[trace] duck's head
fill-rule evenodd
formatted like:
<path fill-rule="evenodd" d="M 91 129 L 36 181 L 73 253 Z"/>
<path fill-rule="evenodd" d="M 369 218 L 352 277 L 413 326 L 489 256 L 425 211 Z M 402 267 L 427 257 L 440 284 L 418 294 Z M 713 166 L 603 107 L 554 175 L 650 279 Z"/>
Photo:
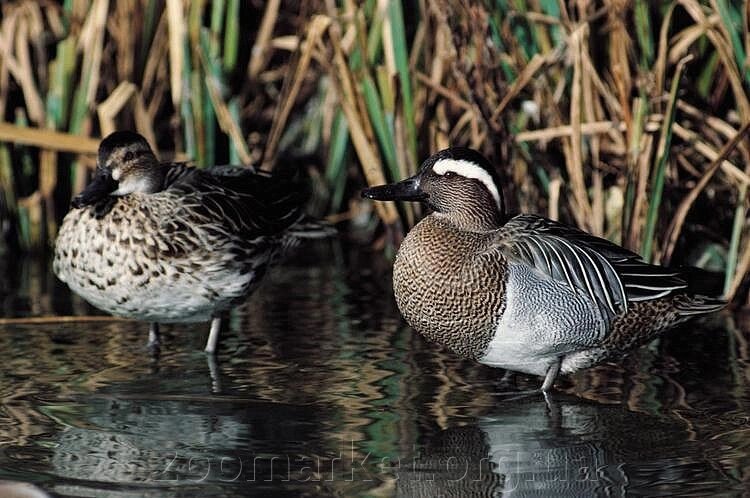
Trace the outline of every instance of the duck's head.
<path fill-rule="evenodd" d="M 440 151 L 423 162 L 417 174 L 400 182 L 365 189 L 362 193 L 363 197 L 378 200 L 399 200 L 424 202 L 434 211 L 436 216 L 445 217 L 460 228 L 471 230 L 483 230 L 495 228 L 505 221 L 504 201 L 499 177 L 496 171 L 483 155 L 472 149 L 455 147 Z"/>
<path fill-rule="evenodd" d="M 119 131 L 111 134 L 102 140 L 98 152 L 96 173 L 89 185 L 77 196 L 72 200 L 72 205 L 77 208 L 95 204 L 110 196 L 123 196 L 134 192 L 151 193 L 159 191 L 162 187 L 164 171 L 145 138 L 137 133 L 129 131 Z"/>

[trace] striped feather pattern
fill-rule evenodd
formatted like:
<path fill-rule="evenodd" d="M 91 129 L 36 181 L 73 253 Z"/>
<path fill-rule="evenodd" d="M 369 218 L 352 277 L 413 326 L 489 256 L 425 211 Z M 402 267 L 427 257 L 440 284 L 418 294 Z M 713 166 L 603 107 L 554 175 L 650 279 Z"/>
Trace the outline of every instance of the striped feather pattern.
<path fill-rule="evenodd" d="M 277 233 L 288 228 L 303 217 L 302 207 L 306 197 L 305 191 L 293 182 L 274 177 L 264 171 L 232 166 L 218 166 L 204 170 L 190 167 L 183 164 L 171 164 L 165 177 L 164 190 L 184 199 L 183 209 L 195 214 L 214 217 L 224 221 L 235 234 L 245 237 L 252 237 Z"/>
<path fill-rule="evenodd" d="M 638 255 L 606 240 L 542 217 L 533 215 L 520 215 L 510 219 L 497 233 L 496 244 L 508 259 L 523 262 L 545 275 L 568 285 L 573 291 L 585 293 L 597 304 L 604 315 L 610 317 L 627 311 L 628 303 L 657 299 L 687 288 L 687 283 L 678 271 L 645 263 Z"/>

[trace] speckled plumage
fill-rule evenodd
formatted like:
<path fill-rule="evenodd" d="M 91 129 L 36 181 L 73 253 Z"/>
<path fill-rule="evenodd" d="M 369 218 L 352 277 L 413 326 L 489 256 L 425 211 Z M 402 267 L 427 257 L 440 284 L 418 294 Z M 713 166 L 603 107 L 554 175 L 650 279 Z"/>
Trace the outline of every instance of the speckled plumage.
<path fill-rule="evenodd" d="M 145 160 L 137 186 L 149 192 L 135 191 L 119 196 L 101 192 L 79 196 L 61 226 L 55 248 L 54 271 L 75 292 L 97 307 L 114 315 L 159 323 L 207 321 L 218 316 L 256 288 L 269 267 L 285 249 L 306 235 L 302 204 L 305 196 L 295 184 L 251 169 L 228 167 L 218 167 L 202 170 L 180 164 L 158 163 L 141 136 L 121 131 L 118 140 L 106 139 L 100 152 L 98 176 L 109 182 L 108 190 L 117 186 L 110 181 L 114 170 L 121 183 L 137 168 L 129 168 L 128 161 Z M 142 150 L 140 157 L 133 148 Z"/>
<path fill-rule="evenodd" d="M 498 315 L 502 314 L 504 307 L 503 300 L 507 261 L 490 256 L 485 252 L 492 243 L 492 238 L 487 234 L 460 231 L 453 228 L 447 221 L 435 216 L 428 216 L 413 228 L 402 243 L 395 261 L 393 278 L 394 292 L 398 307 L 407 322 L 416 330 L 432 341 L 447 345 L 461 356 L 478 359 L 483 355 L 494 333 Z M 497 284 L 489 287 L 485 283 L 488 279 Z"/>
<path fill-rule="evenodd" d="M 659 333 L 695 315 L 716 311 L 726 304 L 720 299 L 699 294 L 688 284 L 686 275 L 679 271 L 645 263 L 638 255 L 603 239 L 536 215 L 505 216 L 500 185 L 493 167 L 476 151 L 455 148 L 442 151 L 425 161 L 417 175 L 400 183 L 368 189 L 362 195 L 379 200 L 416 200 L 425 202 L 434 210 L 411 230 L 400 247 L 394 266 L 394 288 L 397 304 L 406 321 L 418 332 L 464 356 L 492 366 L 546 376 L 543 390 L 550 388 L 558 372 L 570 373 L 626 352 L 655 338 Z"/>

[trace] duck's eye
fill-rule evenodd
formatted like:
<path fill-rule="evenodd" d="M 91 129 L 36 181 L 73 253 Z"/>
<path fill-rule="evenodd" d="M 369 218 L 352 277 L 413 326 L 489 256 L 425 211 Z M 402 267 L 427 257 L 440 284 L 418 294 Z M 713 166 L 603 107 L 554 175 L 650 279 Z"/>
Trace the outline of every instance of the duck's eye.
<path fill-rule="evenodd" d="M 455 173 L 451 171 L 447 171 L 443 176 L 448 179 L 453 178 L 457 176 L 456 173 Z"/>

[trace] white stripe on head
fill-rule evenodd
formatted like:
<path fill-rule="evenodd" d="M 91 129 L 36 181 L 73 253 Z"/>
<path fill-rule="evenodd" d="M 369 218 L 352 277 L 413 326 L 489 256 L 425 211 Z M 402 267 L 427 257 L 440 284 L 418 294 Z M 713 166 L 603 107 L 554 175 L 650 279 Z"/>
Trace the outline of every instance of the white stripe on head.
<path fill-rule="evenodd" d="M 449 171 L 464 177 L 477 180 L 482 183 L 492 196 L 496 203 L 498 209 L 501 213 L 503 209 L 498 188 L 489 173 L 484 169 L 471 161 L 452 159 L 439 159 L 433 166 L 433 171 L 439 175 L 444 175 Z"/>

